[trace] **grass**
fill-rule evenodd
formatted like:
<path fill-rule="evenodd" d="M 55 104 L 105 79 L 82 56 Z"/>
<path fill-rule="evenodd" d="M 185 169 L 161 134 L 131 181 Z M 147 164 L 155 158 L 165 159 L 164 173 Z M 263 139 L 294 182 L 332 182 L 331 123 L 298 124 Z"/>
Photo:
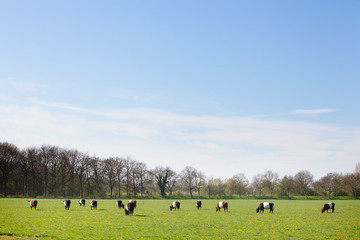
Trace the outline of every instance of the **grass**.
<path fill-rule="evenodd" d="M 229 212 L 216 212 L 215 207 L 218 200 L 202 200 L 203 204 L 202 210 L 195 210 L 195 200 L 180 200 L 181 204 L 180 211 L 168 210 L 172 200 L 138 200 L 137 207 L 133 216 L 125 216 L 123 209 L 117 209 L 116 200 L 98 200 L 98 210 L 90 210 L 89 202 L 88 200 L 85 207 L 80 207 L 74 198 L 69 211 L 65 210 L 61 199 L 39 199 L 38 209 L 31 211 L 26 199 L 2 198 L 0 203 L 0 239 L 7 239 L 14 237 L 53 239 L 360 239 L 360 200 L 336 200 L 335 213 L 325 213 L 321 214 L 320 209 L 326 201 L 322 200 L 271 200 L 275 203 L 274 214 L 265 213 L 256 215 L 255 209 L 262 200 L 229 200 Z"/>

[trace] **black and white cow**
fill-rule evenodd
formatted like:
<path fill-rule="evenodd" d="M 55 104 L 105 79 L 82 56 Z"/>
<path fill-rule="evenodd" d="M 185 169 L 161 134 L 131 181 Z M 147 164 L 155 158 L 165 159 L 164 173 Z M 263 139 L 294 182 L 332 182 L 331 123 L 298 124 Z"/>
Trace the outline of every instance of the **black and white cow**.
<path fill-rule="evenodd" d="M 324 211 L 327 211 L 327 213 L 329 209 L 331 209 L 333 214 L 334 211 L 335 203 L 333 202 L 329 203 L 324 204 L 323 208 L 321 210 L 322 214 Z"/>
<path fill-rule="evenodd" d="M 35 209 L 35 211 L 38 203 L 38 201 L 36 200 L 28 200 L 31 210 L 32 210 L 33 206 Z"/>
<path fill-rule="evenodd" d="M 197 201 L 196 203 L 196 207 L 198 210 L 201 209 L 202 205 L 202 202 L 201 201 Z"/>
<path fill-rule="evenodd" d="M 180 208 L 180 202 L 176 201 L 174 201 L 170 206 L 170 211 L 174 210 L 172 209 L 179 210 Z"/>
<path fill-rule="evenodd" d="M 224 210 L 225 212 L 225 210 L 228 211 L 228 203 L 225 201 L 222 201 L 218 202 L 216 207 L 216 211 L 219 211 L 219 213 L 222 207 Z"/>
<path fill-rule="evenodd" d="M 264 209 L 269 209 L 269 213 L 273 213 L 274 207 L 274 203 L 267 202 L 263 202 L 262 204 L 261 202 L 256 210 L 257 214 L 258 213 L 264 212 Z"/>
<path fill-rule="evenodd" d="M 85 206 L 85 199 L 80 199 L 78 202 L 81 207 L 81 205 Z"/>
<path fill-rule="evenodd" d="M 122 201 L 123 200 L 118 200 L 117 203 L 118 208 L 121 208 L 119 209 L 123 208 L 124 210 L 124 205 Z"/>
<path fill-rule="evenodd" d="M 71 201 L 72 200 L 65 200 L 63 201 L 65 209 L 66 211 L 66 209 L 69 210 L 70 209 Z"/>
<path fill-rule="evenodd" d="M 90 203 L 91 209 L 92 211 L 93 208 L 97 210 L 97 201 L 96 200 L 92 200 Z"/>
<path fill-rule="evenodd" d="M 125 215 L 133 215 L 134 210 L 136 207 L 136 200 L 135 202 L 131 201 L 129 201 L 126 206 L 125 211 Z"/>

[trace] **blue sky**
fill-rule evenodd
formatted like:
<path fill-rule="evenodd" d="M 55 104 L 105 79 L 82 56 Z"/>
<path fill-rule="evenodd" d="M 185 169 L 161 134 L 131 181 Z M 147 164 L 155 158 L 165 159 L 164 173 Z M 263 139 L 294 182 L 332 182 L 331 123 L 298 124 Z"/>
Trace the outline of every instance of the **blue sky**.
<path fill-rule="evenodd" d="M 283 175 L 296 173 L 301 170 L 309 170 L 317 179 L 329 172 L 352 172 L 360 158 L 360 117 L 359 113 L 360 71 L 360 32 L 359 1 L 97 1 L 0 1 L 0 141 L 8 141 L 22 148 L 49 144 L 75 149 L 102 157 L 118 156 L 129 157 L 145 163 L 151 168 L 159 165 L 168 166 L 179 172 L 186 166 L 193 166 L 209 177 L 228 178 L 237 173 L 244 173 L 250 180 L 256 174 L 271 170 Z"/>

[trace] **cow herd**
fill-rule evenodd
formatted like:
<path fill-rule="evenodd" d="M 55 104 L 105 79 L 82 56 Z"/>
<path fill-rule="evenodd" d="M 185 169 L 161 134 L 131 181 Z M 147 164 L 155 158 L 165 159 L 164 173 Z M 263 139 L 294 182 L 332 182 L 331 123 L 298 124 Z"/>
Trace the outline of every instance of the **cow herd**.
<path fill-rule="evenodd" d="M 117 200 L 116 204 L 119 209 L 123 208 L 125 211 L 125 215 L 133 215 L 133 213 L 136 208 L 136 200 L 129 200 L 125 207 L 123 200 Z M 273 213 L 274 209 L 274 203 L 268 202 L 263 202 L 259 204 L 256 210 L 256 213 L 262 213 L 265 209 L 269 209 L 269 213 Z M 228 211 L 228 203 L 225 201 L 219 201 L 216 206 L 216 213 L 222 209 L 225 211 Z M 325 203 L 321 211 L 322 214 L 325 210 L 327 213 L 330 208 L 333 214 L 335 208 L 335 202 Z M 170 206 L 170 211 L 174 210 L 180 210 L 180 201 L 174 201 Z M 36 211 L 38 201 L 34 199 L 32 200 L 28 200 L 31 209 L 31 211 L 33 207 Z M 95 209 L 97 210 L 97 200 L 91 200 L 89 204 L 90 204 L 91 210 Z M 63 203 L 66 210 L 70 210 L 71 200 L 64 200 Z M 196 201 L 196 207 L 199 211 L 202 207 L 202 201 Z M 78 202 L 80 206 L 85 206 L 85 199 L 80 199 Z"/>

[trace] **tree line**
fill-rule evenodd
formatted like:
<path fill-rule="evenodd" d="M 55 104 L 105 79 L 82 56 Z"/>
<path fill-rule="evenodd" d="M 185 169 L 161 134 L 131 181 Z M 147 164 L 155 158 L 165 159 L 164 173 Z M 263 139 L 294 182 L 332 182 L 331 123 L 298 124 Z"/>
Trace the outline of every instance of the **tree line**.
<path fill-rule="evenodd" d="M 360 162 L 356 165 L 353 173 L 342 174 L 338 173 L 329 173 L 318 180 L 314 180 L 314 176 L 308 171 L 304 170 L 293 175 L 286 175 L 281 178 L 276 172 L 270 171 L 257 174 L 250 182 L 242 172 L 224 180 L 219 178 L 207 178 L 204 173 L 190 166 L 185 167 L 179 174 L 170 167 L 159 166 L 149 170 L 145 163 L 134 160 L 130 158 L 112 157 L 104 159 L 71 149 L 66 149 L 55 146 L 45 145 L 20 149 L 16 145 L 5 142 L 0 142 L 0 192 L 1 196 L 46 197 L 52 197 L 113 198 L 124 196 L 146 198 L 158 196 L 164 197 L 174 195 L 195 197 L 238 196 L 285 196 L 289 198 L 293 196 L 327 196 L 329 199 L 334 196 L 351 196 L 358 198 L 360 191 Z"/>

